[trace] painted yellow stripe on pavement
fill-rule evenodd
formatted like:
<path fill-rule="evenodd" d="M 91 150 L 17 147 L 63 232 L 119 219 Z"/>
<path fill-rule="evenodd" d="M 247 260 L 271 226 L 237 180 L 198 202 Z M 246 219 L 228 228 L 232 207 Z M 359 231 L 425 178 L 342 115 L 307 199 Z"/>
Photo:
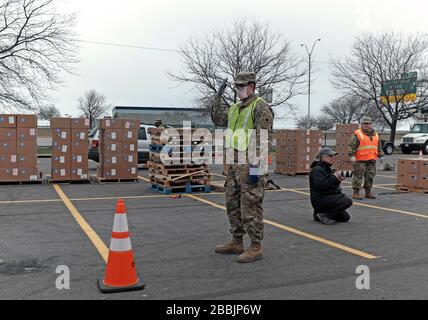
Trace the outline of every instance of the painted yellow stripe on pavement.
<path fill-rule="evenodd" d="M 380 177 L 392 179 L 397 179 L 397 177 L 395 176 L 391 176 L 381 175 L 377 175 L 375 176 Z"/>
<path fill-rule="evenodd" d="M 265 219 L 264 223 L 288 232 L 310 239 L 338 249 L 370 260 L 377 259 L 378 257 L 344 245 L 339 244 L 335 242 L 301 231 L 278 223 Z M 185 195 L 194 200 L 207 204 L 211 206 L 223 210 L 227 209 L 223 206 L 218 204 L 196 196 L 192 195 Z"/>
<path fill-rule="evenodd" d="M 50 203 L 61 202 L 61 200 L 57 199 L 48 199 L 44 200 L 25 200 L 7 201 L 0 201 L 0 205 L 7 204 L 29 204 L 46 203 Z"/>
<path fill-rule="evenodd" d="M 354 201 L 354 205 L 364 207 L 390 212 L 402 214 L 416 217 L 421 218 L 428 219 L 428 215 L 425 215 L 413 212 L 395 209 L 392 209 L 378 206 L 370 205 L 365 204 L 357 202 Z M 288 189 L 283 189 L 284 191 L 288 191 L 294 193 L 310 196 L 310 194 L 303 192 L 299 191 L 295 191 Z"/>
<path fill-rule="evenodd" d="M 107 247 L 98 235 L 86 221 L 71 202 L 70 200 L 63 191 L 59 185 L 55 185 L 53 186 L 57 193 L 79 225 L 93 244 L 105 262 L 107 263 L 109 251 Z"/>

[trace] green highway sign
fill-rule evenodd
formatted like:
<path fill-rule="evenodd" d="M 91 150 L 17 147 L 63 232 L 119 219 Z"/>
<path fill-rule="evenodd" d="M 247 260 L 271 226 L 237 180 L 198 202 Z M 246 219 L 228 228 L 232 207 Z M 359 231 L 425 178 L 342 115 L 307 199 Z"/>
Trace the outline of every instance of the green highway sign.
<path fill-rule="evenodd" d="M 381 94 L 381 101 L 384 103 L 391 102 L 402 101 L 407 102 L 411 101 L 415 101 L 417 97 L 416 95 L 417 91 L 417 72 L 412 72 L 410 73 L 406 73 L 402 75 L 401 79 L 392 80 L 386 81 L 383 84 Z"/>

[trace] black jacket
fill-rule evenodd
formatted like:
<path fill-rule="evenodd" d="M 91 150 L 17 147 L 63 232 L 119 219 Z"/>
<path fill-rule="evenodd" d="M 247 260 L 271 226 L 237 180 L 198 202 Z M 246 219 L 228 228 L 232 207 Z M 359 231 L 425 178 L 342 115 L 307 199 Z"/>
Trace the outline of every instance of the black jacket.
<path fill-rule="evenodd" d="M 316 161 L 311 165 L 310 180 L 310 185 L 311 201 L 314 209 L 319 210 L 331 209 L 337 201 L 345 196 L 342 192 L 341 183 L 333 174 L 331 166 L 324 162 Z"/>

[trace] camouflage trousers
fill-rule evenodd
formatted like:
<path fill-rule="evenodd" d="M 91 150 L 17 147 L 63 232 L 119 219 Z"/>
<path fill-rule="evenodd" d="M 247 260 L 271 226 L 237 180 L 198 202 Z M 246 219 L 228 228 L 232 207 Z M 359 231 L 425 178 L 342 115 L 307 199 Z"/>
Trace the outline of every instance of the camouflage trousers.
<path fill-rule="evenodd" d="M 358 161 L 353 164 L 353 189 L 361 190 L 363 185 L 364 189 L 372 188 L 375 176 L 376 176 L 376 161 Z"/>
<path fill-rule="evenodd" d="M 235 240 L 242 241 L 245 234 L 247 233 L 253 243 L 260 244 L 264 238 L 263 205 L 265 190 L 266 176 L 261 176 L 258 183 L 252 184 L 249 180 L 249 165 L 235 165 L 230 166 L 227 174 L 226 183 L 226 199 L 227 213 L 231 228 L 230 230 Z"/>

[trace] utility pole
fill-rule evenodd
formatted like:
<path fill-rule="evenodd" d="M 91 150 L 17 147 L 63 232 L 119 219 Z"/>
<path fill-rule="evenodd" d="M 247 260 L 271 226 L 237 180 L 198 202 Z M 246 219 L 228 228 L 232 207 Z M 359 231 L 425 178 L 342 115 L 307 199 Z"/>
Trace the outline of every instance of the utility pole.
<path fill-rule="evenodd" d="M 321 39 L 316 39 L 318 40 L 315 40 L 312 46 L 311 50 L 309 50 L 308 46 L 305 44 L 301 44 L 302 47 L 305 47 L 306 50 L 308 55 L 309 77 L 308 86 L 308 119 L 310 119 L 311 111 L 311 80 L 312 62 L 312 58 L 315 46 L 316 46 L 316 43 L 321 41 Z"/>

